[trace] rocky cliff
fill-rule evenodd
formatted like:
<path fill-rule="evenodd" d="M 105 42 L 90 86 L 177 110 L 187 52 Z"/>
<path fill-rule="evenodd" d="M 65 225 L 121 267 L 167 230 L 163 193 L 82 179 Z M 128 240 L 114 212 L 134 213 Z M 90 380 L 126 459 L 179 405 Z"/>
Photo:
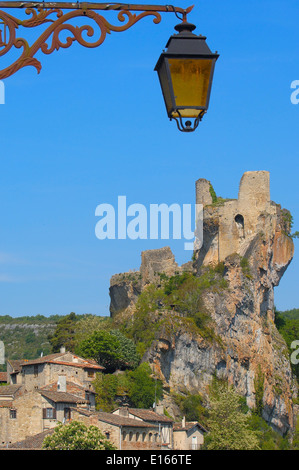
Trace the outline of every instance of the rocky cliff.
<path fill-rule="evenodd" d="M 137 272 L 113 276 L 110 289 L 111 303 L 111 313 L 114 318 L 134 322 L 138 313 L 137 300 L 149 284 L 161 289 L 161 272 L 167 280 L 186 272 L 191 273 L 199 283 L 194 292 L 201 293 L 196 305 L 208 320 L 210 334 L 204 334 L 206 330 L 192 326 L 182 302 L 159 300 L 148 317 L 148 323 L 152 322 L 154 333 L 142 359 L 151 364 L 153 371 L 164 381 L 165 390 L 180 392 L 199 393 L 204 397 L 208 395 L 208 389 L 214 374 L 227 379 L 246 400 L 250 408 L 256 407 L 258 398 L 258 387 L 262 394 L 263 417 L 279 432 L 284 433 L 293 428 L 294 421 L 293 400 L 297 395 L 297 385 L 292 375 L 287 346 L 274 325 L 274 287 L 278 285 L 294 254 L 293 240 L 289 235 L 291 222 L 290 213 L 270 200 L 269 172 L 248 172 L 243 175 L 240 185 L 238 199 L 228 200 L 217 197 L 209 181 L 201 179 L 196 182 L 196 202 L 203 205 L 203 244 L 200 250 L 194 252 L 193 262 L 179 267 L 169 247 L 142 253 L 141 269 Z"/>

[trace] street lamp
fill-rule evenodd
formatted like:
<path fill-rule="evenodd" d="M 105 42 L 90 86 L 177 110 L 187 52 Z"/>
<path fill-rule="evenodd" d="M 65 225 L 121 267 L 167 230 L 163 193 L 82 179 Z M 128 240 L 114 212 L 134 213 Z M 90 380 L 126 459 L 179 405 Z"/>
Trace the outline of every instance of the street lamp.
<path fill-rule="evenodd" d="M 93 48 L 100 46 L 111 32 L 121 32 L 125 31 L 142 19 L 148 16 L 153 16 L 155 25 L 161 21 L 161 13 L 169 12 L 174 14 L 183 22 L 175 27 L 179 34 L 173 34 L 167 44 L 168 50 L 161 54 L 155 69 L 158 73 L 169 119 L 176 119 L 179 130 L 186 132 L 194 131 L 208 108 L 215 63 L 218 57 L 217 53 L 212 54 L 205 41 L 205 37 L 193 34 L 195 26 L 187 22 L 187 15 L 192 11 L 193 6 L 186 9 L 169 5 L 148 5 L 115 3 L 65 2 L 0 1 L 0 8 L 17 9 L 24 9 L 29 18 L 21 20 L 5 12 L 0 10 L 0 58 L 15 49 L 20 50 L 20 55 L 7 67 L 0 71 L 0 80 L 11 76 L 23 67 L 34 66 L 39 73 L 42 65 L 35 55 L 40 51 L 45 54 L 49 54 L 62 48 L 68 48 L 76 41 L 84 47 Z M 17 32 L 21 26 L 29 29 L 42 26 L 46 28 L 34 42 L 30 45 L 26 39 L 17 37 Z M 118 11 L 118 19 L 123 25 L 112 25 L 104 16 L 100 15 L 97 11 Z M 96 30 L 90 25 L 77 26 L 69 23 L 83 17 L 94 23 Z M 64 39 L 60 37 L 61 32 L 69 34 Z M 194 119 L 194 123 L 188 120 L 183 122 L 187 118 Z"/>
<path fill-rule="evenodd" d="M 168 116 L 170 120 L 174 119 L 180 131 L 185 132 L 191 132 L 195 130 L 208 108 L 215 64 L 219 56 L 217 53 L 212 53 L 205 41 L 205 36 L 192 34 L 196 26 L 185 21 L 174 27 L 178 33 L 171 36 L 166 46 L 168 49 L 162 53 L 156 65 L 155 70 L 158 74 Z M 193 126 L 190 120 L 184 121 L 185 117 L 193 119 Z"/>

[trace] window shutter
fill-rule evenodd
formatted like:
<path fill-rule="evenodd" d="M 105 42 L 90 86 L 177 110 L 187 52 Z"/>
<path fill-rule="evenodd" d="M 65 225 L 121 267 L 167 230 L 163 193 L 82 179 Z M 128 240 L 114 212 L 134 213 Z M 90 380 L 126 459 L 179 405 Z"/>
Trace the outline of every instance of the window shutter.
<path fill-rule="evenodd" d="M 42 413 L 43 411 L 43 419 L 46 419 L 46 408 L 43 408 Z"/>

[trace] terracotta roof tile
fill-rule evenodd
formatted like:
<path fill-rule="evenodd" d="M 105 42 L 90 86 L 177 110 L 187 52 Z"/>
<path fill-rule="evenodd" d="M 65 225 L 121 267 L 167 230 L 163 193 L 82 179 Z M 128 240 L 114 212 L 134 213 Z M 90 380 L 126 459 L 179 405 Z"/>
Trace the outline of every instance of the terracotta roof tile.
<path fill-rule="evenodd" d="M 42 445 L 43 441 L 47 436 L 52 434 L 54 431 L 54 429 L 51 429 L 27 438 L 25 440 L 14 443 L 9 445 L 8 449 L 42 449 Z"/>
<path fill-rule="evenodd" d="M 13 406 L 13 401 L 11 400 L 0 400 L 0 408 L 12 408 Z"/>
<path fill-rule="evenodd" d="M 99 420 L 107 423 L 116 425 L 117 426 L 139 427 L 149 428 L 156 427 L 158 428 L 158 425 L 151 425 L 145 422 L 134 419 L 121 416 L 110 413 L 102 412 L 98 412 L 97 415 Z"/>
<path fill-rule="evenodd" d="M 186 422 L 184 427 L 183 425 L 182 427 L 182 423 L 174 423 L 173 428 L 174 431 L 188 431 L 192 429 L 193 427 L 198 426 L 203 432 L 207 432 L 207 430 L 198 422 Z"/>
<path fill-rule="evenodd" d="M 80 397 L 74 395 L 66 392 L 53 391 L 47 390 L 38 390 L 40 394 L 46 398 L 47 398 L 56 403 L 89 403 L 89 401 Z"/>
<path fill-rule="evenodd" d="M 20 360 L 12 360 L 8 359 L 7 361 L 11 366 L 13 368 L 14 372 L 11 373 L 16 373 L 21 371 L 21 365 L 24 361 L 24 359 Z"/>
<path fill-rule="evenodd" d="M 153 411 L 145 409 L 129 408 L 128 410 L 130 414 L 131 414 L 145 421 L 171 423 L 174 421 L 164 415 L 161 415 Z"/>
<path fill-rule="evenodd" d="M 22 387 L 22 385 L 18 384 L 20 385 L 4 385 L 0 387 L 0 396 L 4 397 L 7 396 L 14 396 Z"/>
<path fill-rule="evenodd" d="M 7 382 L 7 372 L 0 372 L 0 382 Z"/>
<path fill-rule="evenodd" d="M 72 362 L 68 361 L 58 360 L 61 356 L 61 358 L 70 353 L 57 353 L 37 358 L 38 359 L 19 361 L 20 366 L 35 365 L 36 364 L 51 363 L 64 365 L 68 365 L 74 367 L 84 368 L 88 368 L 100 370 L 104 370 L 104 367 L 96 363 L 96 361 L 88 359 L 83 359 L 82 358 L 83 362 Z M 78 356 L 73 355 L 76 357 Z"/>

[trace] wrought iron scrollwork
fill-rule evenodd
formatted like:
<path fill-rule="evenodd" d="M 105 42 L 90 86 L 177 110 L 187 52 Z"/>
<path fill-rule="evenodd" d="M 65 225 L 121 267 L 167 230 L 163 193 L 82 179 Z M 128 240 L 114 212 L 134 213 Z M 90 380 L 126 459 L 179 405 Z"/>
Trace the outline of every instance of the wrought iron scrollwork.
<path fill-rule="evenodd" d="M 53 8 L 47 9 L 33 6 L 26 9 L 25 12 L 30 18 L 21 20 L 3 11 L 0 11 L 0 57 L 5 55 L 13 49 L 22 49 L 21 55 L 12 64 L 0 71 L 0 79 L 7 78 L 22 68 L 28 66 L 34 66 L 39 74 L 42 67 L 41 63 L 35 56 L 39 50 L 46 54 L 50 54 L 55 50 L 62 48 L 69 48 L 75 41 L 85 47 L 92 48 L 100 46 L 104 41 L 107 35 L 112 32 L 121 32 L 125 31 L 142 19 L 148 16 L 153 16 L 155 25 L 161 22 L 161 14 L 156 11 L 145 11 L 138 14 L 132 12 L 128 10 L 121 10 L 117 17 L 119 22 L 125 24 L 119 25 L 114 25 L 110 23 L 101 15 L 95 11 L 81 8 L 66 12 L 58 8 Z M 31 46 L 26 39 L 18 38 L 16 32 L 20 27 L 31 28 L 44 25 L 47 27 Z M 77 26 L 73 25 L 69 22 L 80 17 L 84 17 L 90 19 L 99 30 L 97 33 L 92 25 Z M 64 30 L 70 33 L 65 39 L 61 39 L 61 34 Z"/>

